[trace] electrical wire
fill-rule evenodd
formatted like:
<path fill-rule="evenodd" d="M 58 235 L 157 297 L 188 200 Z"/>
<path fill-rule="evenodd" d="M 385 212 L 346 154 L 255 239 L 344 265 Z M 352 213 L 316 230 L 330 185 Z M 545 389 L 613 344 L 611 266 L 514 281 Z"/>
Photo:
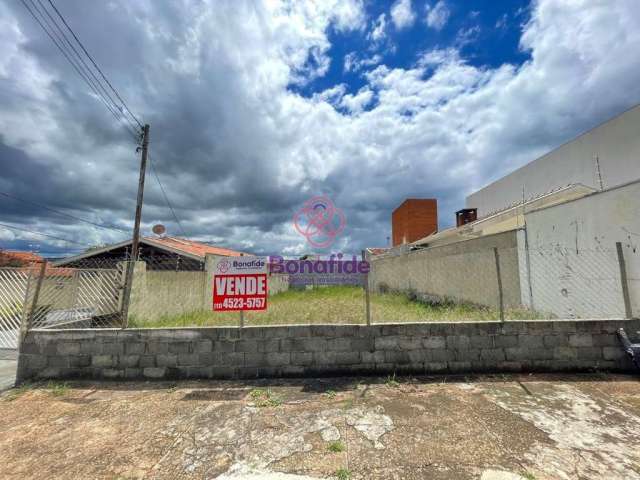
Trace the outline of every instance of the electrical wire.
<path fill-rule="evenodd" d="M 79 221 L 101 228 L 120 232 L 129 234 L 129 231 L 118 227 L 101 224 L 64 212 L 55 209 L 34 201 L 24 199 L 8 193 L 0 191 L 0 195 L 21 202 L 42 208 L 60 215 L 74 220 Z"/>
<path fill-rule="evenodd" d="M 149 162 L 151 169 L 158 184 L 160 188 L 165 201 L 171 212 L 173 217 L 177 224 L 180 230 L 183 237 L 188 237 L 187 236 L 183 228 L 167 195 L 156 169 L 155 168 L 150 154 L 148 154 Z"/>
<path fill-rule="evenodd" d="M 125 121 L 132 127 L 133 131 L 137 130 L 136 125 L 122 113 L 122 107 L 114 99 L 98 78 L 94 72 L 87 64 L 65 32 L 60 26 L 43 3 L 42 0 L 37 0 L 40 7 L 45 13 L 60 35 L 58 39 L 63 38 L 62 39 L 71 49 L 75 55 L 75 58 L 80 61 L 80 62 L 84 68 L 83 71 L 91 76 L 95 85 L 101 90 L 112 107 L 121 114 Z M 58 13 L 60 17 L 64 20 L 64 18 Z"/>
<path fill-rule="evenodd" d="M 35 231 L 27 229 L 6 224 L 0 222 L 0 227 L 3 227 L 16 230 L 51 238 L 69 243 L 77 244 L 84 246 L 91 246 L 91 245 L 59 237 L 53 235 Z"/>
<path fill-rule="evenodd" d="M 51 5 L 66 27 L 80 46 L 83 51 L 108 85 L 122 104 L 128 113 L 138 125 L 142 130 L 143 126 L 140 120 L 133 114 L 131 110 L 108 79 L 89 53 L 75 33 L 68 24 L 63 16 L 60 12 L 55 5 L 52 0 L 48 0 Z"/>
<path fill-rule="evenodd" d="M 86 62 L 57 22 L 50 13 L 41 0 L 36 0 L 40 6 L 39 9 L 33 0 L 20 0 L 31 15 L 45 32 L 78 74 L 102 102 L 119 123 L 123 117 L 129 126 L 122 124 L 139 144 L 142 136 L 124 112 L 142 129 L 142 123 L 133 113 L 122 97 L 112 84 L 58 9 L 52 0 L 48 0 L 48 2 L 81 49 L 120 103 L 116 102 L 103 84 Z M 164 199 L 183 236 L 186 234 L 169 199 L 163 184 L 149 156 L 149 162 L 154 176 L 160 188 Z M 125 230 L 95 223 L 45 206 L 34 202 L 18 199 L 38 206 L 73 219 L 85 222 L 101 228 L 106 228 L 121 231 Z M 27 1 L 31 2 L 33 9 L 28 6 Z M 3 194 L 11 198 L 15 198 L 7 194 Z M 35 12 L 39 14 L 42 20 L 38 17 Z"/>
<path fill-rule="evenodd" d="M 46 18 L 38 8 L 35 3 L 31 0 L 31 4 L 33 9 L 27 4 L 26 0 L 20 0 L 23 5 L 54 44 L 60 51 L 76 72 L 102 102 L 119 124 L 121 121 L 121 117 L 111 104 L 107 101 L 83 70 L 80 65 L 75 62 L 70 56 L 63 43 L 59 41 L 59 37 L 47 21 Z M 123 125 L 138 144 L 140 138 L 139 133 L 134 130 L 132 131 L 128 126 Z M 43 18 L 42 22 L 39 17 L 36 12 Z"/>

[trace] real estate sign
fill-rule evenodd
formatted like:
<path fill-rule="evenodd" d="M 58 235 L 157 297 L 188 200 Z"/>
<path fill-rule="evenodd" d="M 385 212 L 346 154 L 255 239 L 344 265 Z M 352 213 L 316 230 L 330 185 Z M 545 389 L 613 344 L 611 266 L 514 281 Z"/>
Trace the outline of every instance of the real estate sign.
<path fill-rule="evenodd" d="M 224 258 L 218 261 L 214 270 L 213 287 L 213 310 L 220 311 L 263 310 L 267 308 L 268 281 L 267 268 L 267 257 L 243 256 L 242 257 Z"/>

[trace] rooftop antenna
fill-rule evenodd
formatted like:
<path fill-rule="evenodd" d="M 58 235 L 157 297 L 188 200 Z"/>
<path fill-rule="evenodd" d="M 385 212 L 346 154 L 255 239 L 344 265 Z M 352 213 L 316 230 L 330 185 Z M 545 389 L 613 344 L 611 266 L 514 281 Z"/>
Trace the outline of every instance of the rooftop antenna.
<path fill-rule="evenodd" d="M 161 237 L 166 233 L 166 229 L 164 225 L 160 224 L 157 224 L 152 227 L 152 232 L 157 235 Z"/>

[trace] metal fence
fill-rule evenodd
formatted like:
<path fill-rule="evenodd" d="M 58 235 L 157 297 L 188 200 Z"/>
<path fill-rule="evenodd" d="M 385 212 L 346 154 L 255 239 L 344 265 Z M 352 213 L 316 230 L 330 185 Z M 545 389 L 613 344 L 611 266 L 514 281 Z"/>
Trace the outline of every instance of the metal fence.
<path fill-rule="evenodd" d="M 16 348 L 21 328 L 85 328 L 126 327 L 135 328 L 304 324 L 416 322 L 435 321 L 600 318 L 631 318 L 632 302 L 621 245 L 591 250 L 558 248 L 530 249 L 518 246 L 472 250 L 446 254 L 436 249 L 405 251 L 393 255 L 369 256 L 370 272 L 344 285 L 326 285 L 321 276 L 305 285 L 294 284 L 290 275 L 270 273 L 267 311 L 237 312 L 216 312 L 212 310 L 213 264 L 174 255 L 159 256 L 145 255 L 135 262 L 123 258 L 85 259 L 64 267 L 54 267 L 49 264 L 0 269 L 0 347 Z M 129 265 L 132 269 L 129 302 L 125 310 L 125 282 Z"/>
<path fill-rule="evenodd" d="M 121 326 L 121 294 L 124 277 L 122 267 L 110 268 L 100 268 L 100 262 L 89 262 L 87 268 L 65 268 L 45 267 L 34 285 L 34 307 L 30 313 L 28 319 L 30 328 L 80 328 Z"/>
<path fill-rule="evenodd" d="M 631 280 L 627 274 L 621 244 L 612 248 L 570 249 L 557 246 L 553 247 L 530 249 L 526 245 L 443 254 L 437 249 L 417 250 L 401 256 L 386 256 L 372 262 L 372 274 L 369 281 L 372 299 L 372 317 L 374 322 L 396 321 L 393 306 L 407 296 L 418 304 L 412 309 L 406 309 L 405 319 L 411 321 L 434 320 L 446 321 L 465 320 L 578 319 L 631 318 L 633 314 L 630 287 Z"/>
<path fill-rule="evenodd" d="M 528 272 L 525 266 L 522 271 L 523 285 L 523 302 L 530 310 L 551 315 L 556 318 L 625 318 L 632 315 L 627 310 L 629 302 L 628 293 L 625 288 L 629 279 L 622 277 L 620 266 L 623 261 L 615 248 L 583 249 L 547 248 L 530 250 L 528 254 Z"/>
<path fill-rule="evenodd" d="M 25 328 L 93 328 L 122 326 L 121 312 L 125 262 L 117 264 L 94 259 L 89 259 L 74 267 L 55 267 L 46 262 L 19 267 L 4 268 L 0 269 L 0 348 L 17 348 L 21 326 Z"/>
<path fill-rule="evenodd" d="M 28 287 L 30 276 L 30 269 L 26 268 L 21 269 L 13 268 L 0 268 L 0 348 L 16 348 L 19 336 L 19 332 L 25 305 L 27 298 Z"/>

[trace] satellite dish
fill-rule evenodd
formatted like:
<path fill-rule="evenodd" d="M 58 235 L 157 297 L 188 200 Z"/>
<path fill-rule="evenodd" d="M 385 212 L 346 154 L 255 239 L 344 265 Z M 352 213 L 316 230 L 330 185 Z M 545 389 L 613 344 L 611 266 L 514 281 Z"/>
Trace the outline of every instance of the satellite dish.
<path fill-rule="evenodd" d="M 163 235 L 166 231 L 166 229 L 164 225 L 160 224 L 157 224 L 152 227 L 152 232 L 157 235 Z"/>

